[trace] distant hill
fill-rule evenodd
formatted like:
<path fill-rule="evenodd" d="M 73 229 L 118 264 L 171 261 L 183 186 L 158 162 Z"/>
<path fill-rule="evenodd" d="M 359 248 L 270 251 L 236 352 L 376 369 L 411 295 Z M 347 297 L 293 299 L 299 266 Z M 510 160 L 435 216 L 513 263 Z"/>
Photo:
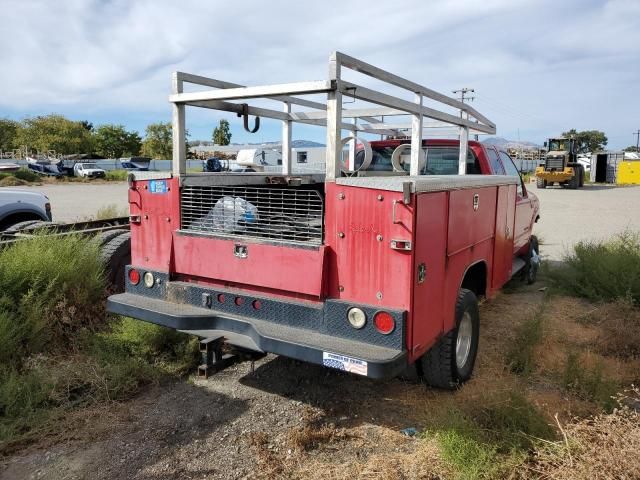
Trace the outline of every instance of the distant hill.
<path fill-rule="evenodd" d="M 325 147 L 325 144 L 313 141 L 302 139 L 304 140 L 292 140 L 292 147 L 295 148 Z M 267 141 L 265 142 L 232 143 L 229 145 L 241 145 L 278 146 L 281 144 L 281 141 Z M 194 140 L 188 142 L 190 146 L 214 146 L 213 142 L 206 140 Z"/>
<path fill-rule="evenodd" d="M 510 140 L 500 137 L 490 137 L 483 140 L 482 143 L 490 145 L 495 145 L 505 149 L 510 148 L 516 148 L 514 149 L 523 148 L 527 149 L 532 148 L 541 148 L 541 146 L 533 142 L 525 141 Z"/>
<path fill-rule="evenodd" d="M 305 148 L 316 147 L 323 147 L 326 145 L 325 144 L 313 141 L 305 140 L 293 140 L 292 143 L 292 147 L 295 148 Z"/>

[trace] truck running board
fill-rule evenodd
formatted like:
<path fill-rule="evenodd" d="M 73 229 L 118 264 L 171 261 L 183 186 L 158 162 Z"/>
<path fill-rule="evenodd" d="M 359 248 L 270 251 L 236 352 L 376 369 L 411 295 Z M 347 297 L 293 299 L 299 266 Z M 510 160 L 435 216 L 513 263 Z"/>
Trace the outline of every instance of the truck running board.
<path fill-rule="evenodd" d="M 512 271 L 511 278 L 512 278 L 522 271 L 523 268 L 527 265 L 526 261 L 519 257 L 515 257 L 513 261 L 512 266 Z"/>

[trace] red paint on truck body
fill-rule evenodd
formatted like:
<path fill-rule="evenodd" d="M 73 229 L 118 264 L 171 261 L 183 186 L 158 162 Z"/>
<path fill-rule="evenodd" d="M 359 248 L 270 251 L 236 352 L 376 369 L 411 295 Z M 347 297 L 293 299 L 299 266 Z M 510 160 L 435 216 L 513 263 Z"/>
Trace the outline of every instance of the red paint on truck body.
<path fill-rule="evenodd" d="M 147 180 L 134 182 L 129 191 L 130 214 L 141 221 L 131 224 L 132 246 L 132 265 L 137 268 L 168 272 L 171 279 L 211 286 L 222 286 L 283 299 L 319 302 L 331 298 L 350 303 L 406 311 L 406 348 L 411 362 L 420 357 L 446 332 L 454 326 L 456 297 L 469 268 L 481 268 L 485 275 L 485 296 L 490 297 L 510 278 L 514 251 L 523 251 L 523 239 L 528 239 L 539 208 L 537 199 L 522 186 L 508 185 L 411 194 L 410 202 L 405 206 L 401 192 L 326 183 L 324 194 L 324 243 L 317 248 L 303 248 L 244 239 L 238 240 L 196 235 L 180 232 L 180 187 L 177 179 L 167 179 L 167 192 L 152 193 Z M 495 173 L 484 145 L 471 141 L 468 146 L 473 151 L 484 174 Z M 248 247 L 248 258 L 239 259 L 234 254 L 234 247 L 238 242 Z M 425 141 L 426 145 L 458 145 L 456 140 Z M 401 250 L 392 248 L 392 241 L 411 243 L 411 249 Z M 404 142 L 396 141 L 372 142 L 372 146 L 394 146 Z M 419 276 L 424 268 L 424 280 Z"/>

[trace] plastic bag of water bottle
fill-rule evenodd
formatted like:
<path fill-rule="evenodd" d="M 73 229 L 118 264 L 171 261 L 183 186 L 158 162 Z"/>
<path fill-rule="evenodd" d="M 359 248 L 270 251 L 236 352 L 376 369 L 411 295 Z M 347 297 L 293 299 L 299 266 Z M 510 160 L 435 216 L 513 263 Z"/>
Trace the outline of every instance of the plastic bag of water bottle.
<path fill-rule="evenodd" d="M 227 233 L 246 231 L 247 227 L 257 222 L 259 218 L 257 208 L 251 203 L 242 198 L 238 197 L 224 196 L 217 201 L 213 208 L 207 215 L 206 221 L 213 225 L 214 230 L 223 231 Z"/>

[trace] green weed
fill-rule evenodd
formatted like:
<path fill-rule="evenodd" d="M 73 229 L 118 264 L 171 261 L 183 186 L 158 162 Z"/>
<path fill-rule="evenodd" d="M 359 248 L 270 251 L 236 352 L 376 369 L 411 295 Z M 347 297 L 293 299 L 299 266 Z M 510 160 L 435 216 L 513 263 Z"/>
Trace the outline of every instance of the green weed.
<path fill-rule="evenodd" d="M 535 361 L 536 357 L 535 352 L 536 348 L 542 340 L 543 336 L 543 315 L 547 299 L 545 298 L 538 309 L 518 327 L 516 328 L 515 337 L 506 353 L 506 362 L 512 372 L 520 375 L 527 376 L 533 373 L 536 365 Z"/>
<path fill-rule="evenodd" d="M 562 377 L 563 384 L 566 389 L 582 398 L 599 404 L 606 412 L 611 412 L 615 405 L 614 397 L 618 392 L 620 387 L 615 381 L 605 378 L 603 369 L 603 365 L 601 361 L 596 362 L 595 366 L 589 366 L 584 364 L 579 353 L 569 351 L 566 361 Z"/>
<path fill-rule="evenodd" d="M 640 233 L 624 232 L 611 241 L 583 241 L 574 246 L 573 251 L 566 255 L 564 265 L 548 270 L 549 277 L 556 289 L 563 293 L 583 297 L 593 301 L 608 301 L 627 298 L 632 300 L 636 305 L 640 305 Z"/>
<path fill-rule="evenodd" d="M 523 395 L 513 390 L 493 393 L 481 403 L 463 404 L 456 408 L 451 408 L 436 416 L 427 434 L 434 435 L 441 449 L 443 458 L 454 470 L 458 479 L 483 479 L 496 478 L 502 473 L 512 470 L 514 466 L 525 461 L 528 453 L 540 439 L 551 439 L 555 437 L 555 432 L 535 406 Z"/>
<path fill-rule="evenodd" d="M 129 173 L 129 171 L 125 170 L 108 170 L 105 175 L 105 179 L 109 181 L 126 181 Z"/>

